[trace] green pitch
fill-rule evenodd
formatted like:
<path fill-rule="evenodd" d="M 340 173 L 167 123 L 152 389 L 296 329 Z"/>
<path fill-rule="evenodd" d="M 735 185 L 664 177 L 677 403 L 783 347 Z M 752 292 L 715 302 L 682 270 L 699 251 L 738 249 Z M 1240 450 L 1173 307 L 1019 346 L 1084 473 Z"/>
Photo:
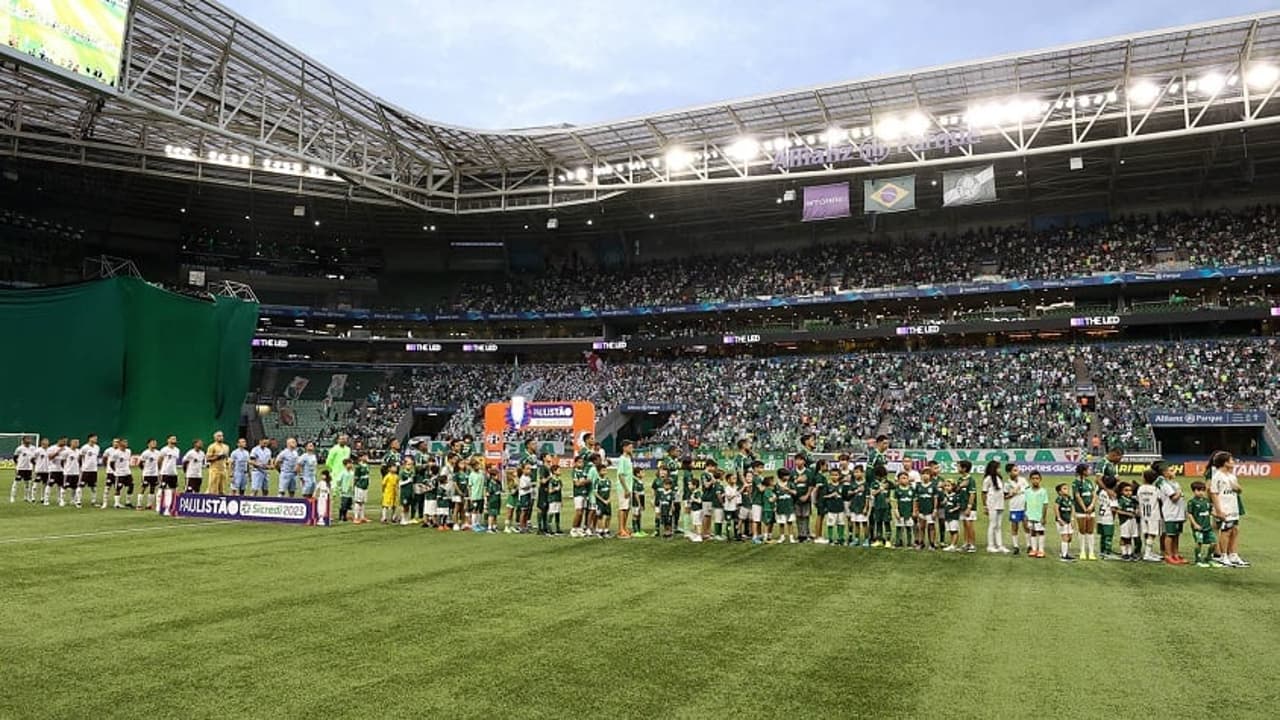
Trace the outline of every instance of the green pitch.
<path fill-rule="evenodd" d="M 305 528 L 163 519 L 146 512 L 59 509 L 7 503 L 12 470 L 0 470 L 0 655 L 6 674 L 0 718 L 477 717 L 561 718 L 1072 717 L 1273 717 L 1280 634 L 1274 615 L 1280 584 L 1280 482 L 1249 482 L 1241 552 L 1255 567 L 1239 570 L 1095 562 L 1064 565 L 1054 559 L 804 546 L 749 546 L 653 540 L 581 540 L 443 532 L 377 525 Z"/>

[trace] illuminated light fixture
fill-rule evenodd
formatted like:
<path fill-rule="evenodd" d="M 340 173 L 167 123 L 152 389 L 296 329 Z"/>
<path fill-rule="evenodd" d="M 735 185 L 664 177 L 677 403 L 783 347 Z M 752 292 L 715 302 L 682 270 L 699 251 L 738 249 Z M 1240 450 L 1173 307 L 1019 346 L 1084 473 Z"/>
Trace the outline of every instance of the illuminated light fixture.
<path fill-rule="evenodd" d="M 564 174 L 560 174 L 557 176 L 557 180 L 561 182 L 565 182 L 566 181 L 566 177 Z"/>
<path fill-rule="evenodd" d="M 1117 91 L 1109 91 L 1106 95 L 1106 101 L 1112 103 L 1117 102 L 1118 96 Z"/>
<path fill-rule="evenodd" d="M 1089 97 L 1087 95 L 1083 95 L 1076 98 L 1077 106 L 1081 108 L 1087 108 L 1090 103 Z"/>
<path fill-rule="evenodd" d="M 578 167 L 574 172 L 574 178 L 581 182 L 587 180 L 588 172 L 585 167 Z"/>
<path fill-rule="evenodd" d="M 649 214 L 648 212 L 648 217 L 650 220 L 654 220 L 655 218 L 655 213 L 650 212 Z"/>
<path fill-rule="evenodd" d="M 840 142 L 847 135 L 845 131 L 835 126 L 828 128 L 824 135 L 824 139 L 827 144 L 832 145 Z"/>
<path fill-rule="evenodd" d="M 965 115 L 965 119 L 971 127 L 978 126 L 997 125 L 1002 111 L 1001 106 L 993 102 L 975 104 L 969 107 Z"/>
<path fill-rule="evenodd" d="M 651 165 L 656 169 L 661 167 L 662 162 L 661 158 L 656 157 L 651 160 Z"/>
<path fill-rule="evenodd" d="M 1142 81 L 1130 87 L 1127 92 L 1127 96 L 1132 103 L 1144 106 L 1149 105 L 1156 100 L 1159 95 L 1159 88 L 1154 84 L 1148 81 Z"/>
<path fill-rule="evenodd" d="M 1099 106 L 1103 104 L 1105 97 L 1103 94 L 1096 94 L 1093 99 L 1093 104 Z"/>
<path fill-rule="evenodd" d="M 797 136 L 792 143 L 796 147 L 801 147 L 804 143 L 803 139 Z"/>
<path fill-rule="evenodd" d="M 895 117 L 890 116 L 882 119 L 875 125 L 875 132 L 876 136 L 883 140 L 891 141 L 900 138 L 906 130 L 902 121 Z"/>
<path fill-rule="evenodd" d="M 588 219 L 586 222 L 587 227 L 588 226 L 592 226 L 593 225 L 593 221 L 592 219 Z"/>
<path fill-rule="evenodd" d="M 757 158 L 760 152 L 760 143 L 752 137 L 742 137 L 735 141 L 727 150 L 728 154 L 733 158 L 743 162 L 748 162 Z"/>
<path fill-rule="evenodd" d="M 1231 87 L 1235 87 L 1238 83 L 1240 77 L 1236 74 L 1230 74 L 1227 79 L 1227 85 Z"/>
<path fill-rule="evenodd" d="M 315 220 L 313 224 L 314 224 L 315 227 L 319 227 L 321 223 L 319 220 Z"/>
<path fill-rule="evenodd" d="M 1202 94 L 1213 95 L 1219 92 L 1226 85 L 1226 80 L 1220 73 L 1214 72 L 1209 72 L 1200 77 L 1198 83 L 1199 90 Z"/>
<path fill-rule="evenodd" d="M 693 161 L 693 155 L 688 151 L 679 147 L 673 147 L 666 152 L 665 159 L 669 170 L 675 171 L 688 167 Z"/>
<path fill-rule="evenodd" d="M 813 145 L 816 141 L 816 137 L 812 134 L 805 136 L 805 143 L 809 145 Z"/>
<path fill-rule="evenodd" d="M 620 164 L 615 165 L 615 172 L 619 174 L 623 173 L 627 168 L 624 164 L 618 163 Z M 632 167 L 631 169 L 637 169 Z"/>
<path fill-rule="evenodd" d="M 1055 106 L 1056 109 L 1061 110 L 1064 108 L 1065 104 L 1064 100 L 1060 99 L 1056 101 Z"/>
<path fill-rule="evenodd" d="M 1186 88 L 1187 92 L 1195 92 L 1198 90 L 1199 84 L 1197 80 L 1191 80 L 1186 82 Z"/>
<path fill-rule="evenodd" d="M 1015 172 L 1016 177 L 1021 177 L 1024 175 L 1024 171 L 1020 169 Z"/>
<path fill-rule="evenodd" d="M 1170 86 L 1169 91 L 1171 93 L 1177 93 L 1181 90 L 1181 85 L 1177 83 L 1174 83 Z"/>
<path fill-rule="evenodd" d="M 790 144 L 788 138 L 784 137 L 780 137 L 775 139 L 774 144 L 775 149 L 780 151 L 786 149 Z"/>
<path fill-rule="evenodd" d="M 914 136 L 918 136 L 923 134 L 929 129 L 929 120 L 921 112 L 913 112 L 906 117 L 904 124 L 909 135 Z"/>
<path fill-rule="evenodd" d="M 1255 63 L 1245 72 L 1245 83 L 1251 90 L 1266 90 L 1275 85 L 1280 78 L 1280 66 L 1268 63 Z"/>

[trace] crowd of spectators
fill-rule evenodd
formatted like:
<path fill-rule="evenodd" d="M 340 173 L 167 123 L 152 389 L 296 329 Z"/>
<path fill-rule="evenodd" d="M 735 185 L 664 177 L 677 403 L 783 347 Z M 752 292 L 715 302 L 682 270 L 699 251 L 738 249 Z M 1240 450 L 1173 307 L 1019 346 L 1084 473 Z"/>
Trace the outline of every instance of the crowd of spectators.
<path fill-rule="evenodd" d="M 1265 410 L 1280 418 L 1280 341 L 1273 338 L 1264 340 L 1236 339 L 1186 343 L 1109 345 L 1089 346 L 1083 349 L 1092 378 L 1099 389 L 1099 410 L 1103 442 L 1109 447 L 1148 448 L 1153 443 L 1147 417 L 1151 410 Z"/>
<path fill-rule="evenodd" d="M 1076 385 L 1075 350 L 1066 346 L 969 352 L 944 352 L 896 356 L 892 373 L 902 379 L 902 391 L 896 393 L 892 408 L 894 440 L 905 447 L 1085 447 L 1090 436 L 1090 419 L 1075 400 Z"/>
<path fill-rule="evenodd" d="M 732 300 L 750 297 L 804 295 L 852 289 L 971 281 L 977 277 L 998 276 L 1011 279 L 1055 278 L 1140 269 L 1167 262 L 1180 262 L 1195 266 L 1274 264 L 1280 262 L 1280 207 L 1262 206 L 1248 211 L 1126 217 L 1091 227 L 1056 228 L 1032 233 L 1022 226 L 968 232 L 955 237 L 942 235 L 809 247 L 793 252 L 750 256 L 685 258 L 637 264 L 621 270 L 562 271 L 495 282 L 466 283 L 450 308 L 493 312 L 526 310 L 563 311 Z"/>
<path fill-rule="evenodd" d="M 608 364 L 597 370 L 584 363 L 520 365 L 427 365 L 388 383 L 352 408 L 345 430 L 371 447 L 384 446 L 410 404 L 456 407 L 440 437 L 483 437 L 483 409 L 487 403 L 505 400 L 520 386 L 535 400 L 587 400 L 596 404 L 598 421 L 623 404 L 672 405 L 681 408 L 642 441 L 726 447 L 749 435 L 760 449 L 788 450 L 802 432 L 815 432 L 823 449 L 854 449 L 878 433 L 889 433 L 899 447 L 1086 447 L 1097 431 L 1104 446 L 1143 449 L 1152 446 L 1146 415 L 1150 409 L 1189 410 L 1264 409 L 1280 417 L 1280 340 L 1236 339 L 1163 344 L 1149 343 L 795 357 L 661 360 Z M 1099 387 L 1097 418 L 1083 411 L 1076 401 L 1076 385 L 1085 380 Z M 539 434 L 542 439 L 569 440 L 564 433 Z"/>

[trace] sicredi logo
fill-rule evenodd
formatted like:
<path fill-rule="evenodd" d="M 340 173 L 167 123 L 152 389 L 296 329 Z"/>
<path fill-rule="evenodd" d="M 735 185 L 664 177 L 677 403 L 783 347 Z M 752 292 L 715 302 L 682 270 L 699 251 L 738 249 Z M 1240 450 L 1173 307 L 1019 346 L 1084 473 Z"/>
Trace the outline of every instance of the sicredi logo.
<path fill-rule="evenodd" d="M 1070 321 L 1070 327 L 1102 327 L 1119 325 L 1121 321 L 1120 316 L 1091 316 L 1072 318 Z"/>
<path fill-rule="evenodd" d="M 914 335 L 928 335 L 940 333 L 941 329 L 940 325 L 922 325 L 918 326 L 904 326 L 896 328 L 896 334 L 901 336 Z"/>

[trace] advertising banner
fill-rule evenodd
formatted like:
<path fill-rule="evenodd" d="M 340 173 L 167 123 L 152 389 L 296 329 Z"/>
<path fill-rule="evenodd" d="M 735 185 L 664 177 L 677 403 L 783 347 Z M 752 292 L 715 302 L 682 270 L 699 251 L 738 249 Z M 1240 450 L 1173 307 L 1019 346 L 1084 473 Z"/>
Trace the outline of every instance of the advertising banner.
<path fill-rule="evenodd" d="M 949 207 L 989 202 L 997 200 L 994 169 L 992 165 L 955 171 L 943 172 L 943 205 Z"/>
<path fill-rule="evenodd" d="M 1267 412 L 1258 410 L 1230 411 L 1175 411 L 1153 410 L 1148 415 L 1148 424 L 1154 427 L 1231 426 L 1261 426 L 1266 424 Z"/>
<path fill-rule="evenodd" d="M 1280 478 L 1280 462 L 1260 461 L 1237 461 L 1235 468 L 1235 473 L 1238 478 L 1266 478 L 1275 479 Z M 1202 478 L 1207 468 L 1207 461 L 1190 461 L 1183 464 L 1187 477 Z"/>
<path fill-rule="evenodd" d="M 817 186 L 808 186 L 803 189 L 803 207 L 802 222 L 814 221 L 850 217 L 849 182 Z"/>
<path fill-rule="evenodd" d="M 253 521 L 305 525 L 313 521 L 314 511 L 309 500 L 298 498 L 279 498 L 213 495 L 190 493 L 182 493 L 175 500 L 176 516 L 184 517 L 242 521 Z"/>

